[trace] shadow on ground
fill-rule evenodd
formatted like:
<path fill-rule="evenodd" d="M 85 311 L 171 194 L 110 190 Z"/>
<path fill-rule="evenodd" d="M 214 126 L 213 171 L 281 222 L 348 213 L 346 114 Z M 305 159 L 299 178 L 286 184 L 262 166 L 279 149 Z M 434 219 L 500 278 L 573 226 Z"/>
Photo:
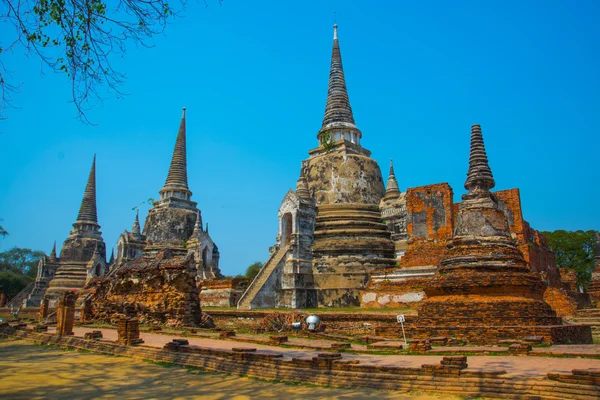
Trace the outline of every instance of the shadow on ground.
<path fill-rule="evenodd" d="M 134 399 L 151 399 L 155 398 L 184 399 L 200 398 L 205 399 L 258 399 L 283 398 L 288 399 L 311 398 L 336 399 L 363 399 L 367 398 L 388 399 L 459 399 L 453 396 L 371 391 L 362 388 L 345 389 L 290 385 L 191 370 L 176 366 L 166 366 L 125 358 L 63 350 L 58 348 L 36 345 L 24 341 L 0 340 L 0 398 L 19 399 L 87 399 L 95 398 Z"/>

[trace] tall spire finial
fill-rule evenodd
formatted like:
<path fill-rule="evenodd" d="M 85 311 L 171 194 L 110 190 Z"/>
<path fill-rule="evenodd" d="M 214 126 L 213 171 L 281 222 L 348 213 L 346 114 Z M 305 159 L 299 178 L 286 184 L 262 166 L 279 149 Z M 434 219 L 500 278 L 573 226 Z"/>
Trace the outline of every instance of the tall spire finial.
<path fill-rule="evenodd" d="M 175 191 L 179 190 L 189 193 L 187 174 L 186 136 L 186 108 L 184 107 L 174 150 L 167 178 L 164 187 L 161 192 Z"/>
<path fill-rule="evenodd" d="M 194 230 L 192 236 L 196 236 L 200 234 L 202 231 L 202 221 L 201 217 L 200 210 L 197 210 L 196 221 L 194 226 Z"/>
<path fill-rule="evenodd" d="M 321 130 L 319 134 L 333 128 L 350 128 L 358 131 L 353 117 L 346 86 L 338 37 L 337 24 L 334 24 L 334 35 L 329 80 L 328 93 L 325 112 Z"/>
<path fill-rule="evenodd" d="M 387 197 L 396 197 L 400 195 L 401 193 L 394 173 L 393 162 L 391 158 L 390 161 L 390 168 L 389 177 L 387 183 L 387 187 L 385 195 Z"/>
<path fill-rule="evenodd" d="M 77 222 L 80 222 L 97 224 L 98 220 L 97 218 L 96 195 L 96 155 L 94 155 L 92 166 L 90 171 L 83 198 L 81 204 L 77 219 Z"/>
<path fill-rule="evenodd" d="M 466 181 L 464 187 L 470 192 L 487 192 L 495 186 L 495 182 L 491 170 L 489 166 L 483 139 L 481 128 L 479 124 L 473 124 L 471 130 L 471 144 L 470 151 L 469 168 Z"/>
<path fill-rule="evenodd" d="M 50 258 L 53 262 L 54 261 L 57 259 L 56 246 L 56 241 L 54 241 L 53 249 L 52 250 L 50 254 Z"/>
<path fill-rule="evenodd" d="M 301 198 L 310 199 L 311 197 L 309 190 L 308 183 L 305 177 L 304 172 L 304 168 L 301 168 L 300 175 L 296 185 L 296 194 Z"/>
<path fill-rule="evenodd" d="M 139 234 L 141 233 L 141 229 L 139 221 L 139 210 L 136 209 L 136 215 L 132 229 L 132 233 L 135 234 Z"/>

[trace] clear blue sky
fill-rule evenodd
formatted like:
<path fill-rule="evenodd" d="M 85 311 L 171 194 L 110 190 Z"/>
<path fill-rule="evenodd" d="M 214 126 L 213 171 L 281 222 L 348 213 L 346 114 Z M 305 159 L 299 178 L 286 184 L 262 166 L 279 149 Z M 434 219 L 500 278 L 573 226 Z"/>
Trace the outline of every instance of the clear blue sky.
<path fill-rule="evenodd" d="M 66 78 L 48 72 L 42 77 L 39 60 L 16 52 L 2 58 L 24 85 L 0 127 L 0 215 L 10 236 L 0 240 L 0 250 L 18 246 L 50 251 L 54 239 L 60 247 L 77 215 L 93 155 L 97 153 L 98 215 L 107 247 L 114 247 L 119 234 L 132 226 L 135 206 L 154 196 L 164 184 L 183 105 L 188 109 L 188 173 L 190 187 L 222 255 L 221 267 L 224 274 L 240 274 L 252 261 L 265 260 L 277 234 L 277 210 L 286 191 L 295 185 L 301 162 L 317 144 L 316 136 L 324 113 L 331 50 L 333 14 L 336 10 L 340 41 L 349 94 L 356 122 L 363 133 L 363 145 L 370 150 L 386 176 L 389 157 L 394 159 L 400 189 L 438 182 L 449 182 L 459 202 L 468 164 L 470 124 L 481 123 L 497 189 L 520 188 L 525 217 L 536 230 L 600 229 L 600 175 L 598 167 L 600 131 L 600 1 L 453 2 L 247 1 L 225 0 L 222 6 L 210 0 L 208 9 L 202 2 L 190 2 L 185 18 L 173 22 L 151 49 L 131 47 L 118 67 L 128 75 L 125 99 L 110 98 L 88 114 L 98 126 L 85 126 L 75 119 Z M 6 26 L 0 25 L 0 38 L 9 34 Z M 149 206 L 141 206 L 142 222 Z"/>

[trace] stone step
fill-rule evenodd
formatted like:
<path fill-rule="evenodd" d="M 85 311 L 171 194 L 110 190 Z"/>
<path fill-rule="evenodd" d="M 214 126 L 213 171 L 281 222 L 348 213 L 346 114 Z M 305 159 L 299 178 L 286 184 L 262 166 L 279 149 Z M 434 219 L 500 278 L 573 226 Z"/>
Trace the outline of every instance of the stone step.
<path fill-rule="evenodd" d="M 57 270 L 57 274 L 63 272 L 69 271 L 70 272 L 86 271 L 86 268 L 84 267 L 62 267 Z"/>
<path fill-rule="evenodd" d="M 60 271 L 62 272 L 57 272 L 57 273 L 54 278 L 62 276 L 83 276 L 87 275 L 87 271 Z"/>
<path fill-rule="evenodd" d="M 238 309 L 249 309 L 253 299 L 254 299 L 279 263 L 284 259 L 289 249 L 289 244 L 284 247 L 280 248 L 278 252 L 272 256 L 261 270 L 257 279 L 251 283 L 238 304 Z"/>
<path fill-rule="evenodd" d="M 577 310 L 575 313 L 576 317 L 599 317 L 600 319 L 600 309 L 583 309 L 581 310 Z"/>
<path fill-rule="evenodd" d="M 600 325 L 600 318 L 576 317 L 575 317 L 568 319 L 574 323 L 579 324 L 587 324 Z"/>

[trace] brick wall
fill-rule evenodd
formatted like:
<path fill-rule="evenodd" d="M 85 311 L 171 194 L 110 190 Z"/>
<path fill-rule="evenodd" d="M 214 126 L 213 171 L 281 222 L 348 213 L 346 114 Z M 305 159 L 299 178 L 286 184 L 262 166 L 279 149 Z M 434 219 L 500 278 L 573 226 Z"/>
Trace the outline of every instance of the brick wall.
<path fill-rule="evenodd" d="M 454 216 L 452 188 L 446 182 L 407 189 L 406 201 L 408 216 L 407 230 L 410 237 L 407 249 L 400 262 L 401 267 L 436 265 L 447 255 L 446 241 L 452 237 Z"/>
<path fill-rule="evenodd" d="M 499 201 L 499 206 L 507 215 L 511 235 L 517 240 L 518 246 L 524 256 L 525 261 L 529 264 L 530 270 L 541 274 L 549 286 L 559 288 L 562 286 L 554 255 L 548 245 L 546 238 L 537 231 L 531 228 L 528 222 L 524 221 L 519 189 L 514 188 L 512 189 L 494 192 Z"/>
<path fill-rule="evenodd" d="M 238 301 L 249 284 L 249 280 L 245 278 L 235 278 L 231 279 L 207 279 L 199 282 L 200 296 L 200 304 L 205 307 L 232 307 L 236 306 Z"/>
<path fill-rule="evenodd" d="M 466 357 L 457 367 L 452 361 L 459 357 L 443 357 L 436 366 L 433 362 L 419 368 L 403 367 L 391 365 L 362 365 L 360 361 L 346 359 L 342 354 L 322 357 L 284 359 L 280 353 L 255 351 L 244 352 L 206 348 L 190 345 L 172 345 L 167 350 L 141 346 L 125 346 L 106 341 L 90 340 L 74 337 L 67 338 L 6 327 L 0 327 L 0 336 L 24 339 L 39 343 L 93 351 L 98 353 L 188 366 L 210 371 L 226 372 L 231 374 L 294 382 L 308 382 L 319 385 L 360 387 L 407 392 L 414 391 L 437 392 L 473 397 L 540 398 L 573 399 L 581 400 L 600 397 L 600 383 L 594 370 L 573 370 L 573 374 L 550 374 L 543 378 L 529 379 L 518 374 L 507 374 L 506 370 L 499 369 L 482 371 L 469 369 Z"/>

